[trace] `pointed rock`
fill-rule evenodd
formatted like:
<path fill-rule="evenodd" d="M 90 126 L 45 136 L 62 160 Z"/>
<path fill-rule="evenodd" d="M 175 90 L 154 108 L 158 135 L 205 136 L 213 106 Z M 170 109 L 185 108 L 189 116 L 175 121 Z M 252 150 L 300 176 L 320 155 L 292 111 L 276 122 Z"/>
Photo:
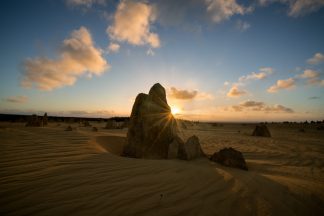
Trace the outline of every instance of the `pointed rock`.
<path fill-rule="evenodd" d="M 267 137 L 271 137 L 270 131 L 268 129 L 266 125 L 262 124 L 261 125 L 257 125 L 254 130 L 252 134 L 252 136 L 258 136 Z"/>
<path fill-rule="evenodd" d="M 127 143 L 124 148 L 123 153 L 124 156 L 139 158 L 168 158 L 168 152 L 170 143 L 175 139 L 176 133 L 176 125 L 175 120 L 171 113 L 171 109 L 167 103 L 165 89 L 157 82 L 150 90 L 148 95 L 143 93 L 141 93 L 137 96 L 132 109 L 127 136 Z"/>
<path fill-rule="evenodd" d="M 184 144 L 179 145 L 178 158 L 184 160 L 192 160 L 201 157 L 205 156 L 204 155 L 203 151 L 202 151 L 198 137 L 194 135 L 189 138 L 188 139 Z"/>

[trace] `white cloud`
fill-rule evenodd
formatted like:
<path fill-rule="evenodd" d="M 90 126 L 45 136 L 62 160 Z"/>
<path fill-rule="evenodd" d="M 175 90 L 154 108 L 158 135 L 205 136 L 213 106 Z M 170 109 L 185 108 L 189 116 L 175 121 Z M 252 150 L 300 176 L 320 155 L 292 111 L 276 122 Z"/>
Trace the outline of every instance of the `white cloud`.
<path fill-rule="evenodd" d="M 269 67 L 263 67 L 261 68 L 260 68 L 258 73 L 254 72 L 252 72 L 252 73 L 245 76 L 243 76 L 239 78 L 239 82 L 242 82 L 250 80 L 260 80 L 264 79 L 269 76 L 269 75 L 273 73 L 273 68 Z"/>
<path fill-rule="evenodd" d="M 267 105 L 263 102 L 251 101 L 246 101 L 242 102 L 238 105 L 233 105 L 230 109 L 236 112 L 247 111 L 259 111 L 267 113 L 271 112 L 275 112 L 277 113 L 281 112 L 286 113 L 292 113 L 294 112 L 293 109 L 278 104 L 274 105 Z"/>
<path fill-rule="evenodd" d="M 28 100 L 29 99 L 25 96 L 12 96 L 5 98 L 4 101 L 11 103 L 26 103 Z"/>
<path fill-rule="evenodd" d="M 73 85 L 76 81 L 78 77 L 85 74 L 89 76 L 93 75 L 100 75 L 106 71 L 109 67 L 108 63 L 102 56 L 102 50 L 95 47 L 90 32 L 84 27 L 80 27 L 80 29 L 73 31 L 70 37 L 64 40 L 57 59 L 52 59 L 45 57 L 39 57 L 31 59 L 27 59 L 24 63 L 23 79 L 21 83 L 22 86 L 29 88 L 36 84 L 37 89 L 46 90 L 50 90 L 67 85 Z"/>
<path fill-rule="evenodd" d="M 297 17 L 305 15 L 317 11 L 324 6 L 324 0 L 259 0 L 260 5 L 265 6 L 271 3 L 278 2 L 282 3 L 283 4 L 287 4 L 289 7 L 288 15 L 293 17 Z"/>
<path fill-rule="evenodd" d="M 237 85 L 233 85 L 232 87 L 227 94 L 228 97 L 239 97 L 245 95 L 247 92 L 243 90 L 239 90 Z"/>
<path fill-rule="evenodd" d="M 121 42 L 125 41 L 133 45 L 142 45 L 147 44 L 154 48 L 160 47 L 160 40 L 158 34 L 151 32 L 150 27 L 151 23 L 155 21 L 155 16 L 154 11 L 150 5 L 146 3 L 142 2 L 137 2 L 122 0 L 118 5 L 117 10 L 114 16 L 113 24 L 107 28 L 107 32 L 110 38 Z"/>
<path fill-rule="evenodd" d="M 307 60 L 308 63 L 313 65 L 322 63 L 323 61 L 324 63 L 324 55 L 321 53 L 316 53 L 313 57 Z"/>
<path fill-rule="evenodd" d="M 290 89 L 294 87 L 295 87 L 295 79 L 291 78 L 289 78 L 285 80 L 279 80 L 272 86 L 267 89 L 268 92 L 270 93 L 274 93 L 282 89 Z"/>
<path fill-rule="evenodd" d="M 205 0 L 205 2 L 207 6 L 207 12 L 211 15 L 212 21 L 216 23 L 220 23 L 225 20 L 227 20 L 232 16 L 238 14 L 243 15 L 251 10 L 250 8 L 246 8 L 243 6 L 237 3 L 236 0 Z"/>
<path fill-rule="evenodd" d="M 105 0 L 66 0 L 67 5 L 68 5 L 73 7 L 78 6 L 84 7 L 91 8 L 93 4 L 96 4 L 105 5 Z"/>
<path fill-rule="evenodd" d="M 119 51 L 120 47 L 121 46 L 117 43 L 115 43 L 111 42 L 108 47 L 108 51 L 111 53 L 115 53 Z"/>
<path fill-rule="evenodd" d="M 236 24 L 235 25 L 236 29 L 237 29 L 242 32 L 243 32 L 250 28 L 251 27 L 250 23 L 246 22 L 247 21 L 237 20 Z"/>

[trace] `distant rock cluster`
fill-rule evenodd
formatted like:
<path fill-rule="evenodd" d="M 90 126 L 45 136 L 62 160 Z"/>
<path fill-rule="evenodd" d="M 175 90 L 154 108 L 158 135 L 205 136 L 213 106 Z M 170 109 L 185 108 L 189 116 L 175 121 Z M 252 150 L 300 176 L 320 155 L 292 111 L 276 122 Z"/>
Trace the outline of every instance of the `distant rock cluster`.
<path fill-rule="evenodd" d="M 48 120 L 47 113 L 45 113 L 43 117 L 39 117 L 35 114 L 32 115 L 28 120 L 25 126 L 28 127 L 40 127 L 47 126 L 48 122 Z"/>
<path fill-rule="evenodd" d="M 127 128 L 128 126 L 128 122 L 126 120 L 121 122 L 118 122 L 114 120 L 108 120 L 106 124 L 105 129 L 120 129 Z"/>

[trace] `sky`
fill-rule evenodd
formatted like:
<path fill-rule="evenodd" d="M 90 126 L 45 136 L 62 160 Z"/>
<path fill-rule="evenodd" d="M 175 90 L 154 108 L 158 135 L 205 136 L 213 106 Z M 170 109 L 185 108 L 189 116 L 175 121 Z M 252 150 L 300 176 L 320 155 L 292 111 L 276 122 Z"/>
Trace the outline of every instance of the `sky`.
<path fill-rule="evenodd" d="M 129 116 L 134 101 L 138 93 L 147 93 L 153 84 L 160 83 L 165 87 L 168 102 L 177 118 L 193 120 L 242 122 L 247 121 L 291 121 L 324 120 L 324 0 L 255 0 L 251 1 L 229 0 L 119 0 L 42 0 L 28 1 L 9 0 L 3 1 L 0 10 L 0 21 L 2 29 L 0 44 L 0 113 L 39 114 L 46 112 L 50 115 L 67 116 L 98 117 Z"/>

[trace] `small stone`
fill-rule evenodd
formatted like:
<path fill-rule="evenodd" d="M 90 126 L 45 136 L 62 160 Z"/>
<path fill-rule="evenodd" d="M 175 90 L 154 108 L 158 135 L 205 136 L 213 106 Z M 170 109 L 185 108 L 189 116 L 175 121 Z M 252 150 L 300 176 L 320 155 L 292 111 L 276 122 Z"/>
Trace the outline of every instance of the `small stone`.
<path fill-rule="evenodd" d="M 234 150 L 236 149 L 229 147 L 231 148 L 226 148 L 222 149 L 218 152 L 215 152 L 210 158 L 210 160 L 221 164 L 225 166 L 227 166 L 241 169 L 246 170 L 248 170 L 245 160 L 242 153 L 240 151 Z"/>
<path fill-rule="evenodd" d="M 271 137 L 270 131 L 268 129 L 266 125 L 262 124 L 261 125 L 257 125 L 254 130 L 252 134 L 252 136 L 258 136 L 267 137 Z"/>
<path fill-rule="evenodd" d="M 184 160 L 191 160 L 204 156 L 204 154 L 201 148 L 200 143 L 198 137 L 194 135 L 189 138 L 188 139 L 184 144 L 180 144 L 179 147 L 178 154 L 178 158 Z"/>

